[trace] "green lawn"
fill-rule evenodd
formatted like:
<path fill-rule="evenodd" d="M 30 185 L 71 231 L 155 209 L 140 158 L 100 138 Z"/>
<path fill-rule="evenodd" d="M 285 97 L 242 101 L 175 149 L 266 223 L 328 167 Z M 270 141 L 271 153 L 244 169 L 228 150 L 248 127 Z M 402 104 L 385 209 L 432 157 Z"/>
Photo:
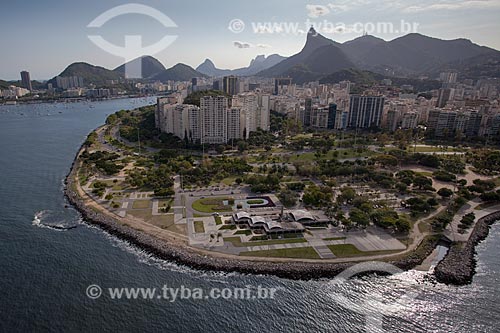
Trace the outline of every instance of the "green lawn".
<path fill-rule="evenodd" d="M 230 206 L 223 205 L 223 201 L 231 199 L 232 198 L 206 198 L 202 199 L 199 199 L 194 202 L 193 201 L 192 207 L 194 210 L 205 213 L 220 212 L 228 212 L 232 211 L 232 207 Z"/>
<path fill-rule="evenodd" d="M 158 200 L 158 206 L 161 207 L 165 207 L 172 204 L 173 200 L 173 198 L 167 198 L 169 199 L 164 199 Z"/>
<path fill-rule="evenodd" d="M 358 249 L 357 247 L 351 244 L 340 244 L 338 245 L 328 245 L 328 247 L 333 253 L 336 257 L 350 257 L 363 255 L 363 252 Z"/>
<path fill-rule="evenodd" d="M 250 199 L 252 200 L 247 200 L 247 204 L 252 205 L 256 205 L 263 204 L 264 202 L 264 200 L 260 199 Z"/>
<path fill-rule="evenodd" d="M 194 221 L 194 227 L 195 233 L 204 233 L 205 231 L 204 225 L 203 221 L 199 220 L 200 221 Z"/>
<path fill-rule="evenodd" d="M 241 252 L 239 255 L 241 256 L 260 257 L 275 257 L 290 258 L 313 259 L 320 259 L 320 258 L 316 251 L 311 247 L 302 247 L 304 248 L 280 249 L 274 250 L 252 251 Z"/>
<path fill-rule="evenodd" d="M 132 207 L 134 209 L 146 209 L 150 208 L 150 201 L 148 200 L 136 200 L 138 201 L 134 201 Z"/>
<path fill-rule="evenodd" d="M 354 149 L 340 149 L 336 150 L 331 150 L 326 154 L 321 156 L 320 159 L 324 160 L 325 159 L 334 159 L 335 151 L 339 152 L 338 153 L 336 158 L 341 159 L 343 158 L 368 157 L 374 154 L 374 152 L 369 150 L 364 150 L 359 152 Z M 310 153 L 297 154 L 293 154 L 290 159 L 290 161 L 313 161 L 317 159 L 314 152 L 308 152 Z"/>
<path fill-rule="evenodd" d="M 297 243 L 303 243 L 307 242 L 306 240 L 302 238 L 288 239 L 268 240 L 264 241 L 260 241 L 242 242 L 241 241 L 240 237 L 226 237 L 228 238 L 224 238 L 224 241 L 232 243 L 235 247 L 259 246 L 266 245 L 284 244 Z"/>
<path fill-rule="evenodd" d="M 328 247 L 336 257 L 341 258 L 351 257 L 364 256 L 368 256 L 385 254 L 389 254 L 401 252 L 402 251 L 367 251 L 367 252 L 359 250 L 357 247 L 351 244 L 340 244 L 338 245 L 328 245 Z"/>
<path fill-rule="evenodd" d="M 232 225 L 230 224 L 228 225 L 223 225 L 223 226 L 218 229 L 220 230 L 235 230 L 237 228 L 236 225 Z"/>
<path fill-rule="evenodd" d="M 112 189 L 113 190 L 118 191 L 123 190 L 123 182 L 117 181 L 119 182 L 115 182 L 112 180 L 99 180 L 95 182 L 91 184 L 91 188 L 95 188 L 95 186 L 96 182 L 104 183 L 106 186 L 107 187 Z"/>
<path fill-rule="evenodd" d="M 464 149 L 461 149 L 453 147 L 446 147 L 446 148 L 435 146 L 417 146 L 415 150 L 415 146 L 410 146 L 406 149 L 410 152 L 424 153 L 443 152 L 464 152 L 468 150 Z"/>
<path fill-rule="evenodd" d="M 235 181 L 237 177 L 229 177 L 224 179 L 223 178 L 222 183 L 228 186 L 230 186 L 236 183 L 235 182 Z"/>
<path fill-rule="evenodd" d="M 222 218 L 220 216 L 216 216 L 214 217 L 216 225 L 220 225 L 224 222 L 222 222 Z"/>
<path fill-rule="evenodd" d="M 245 230 L 239 230 L 234 233 L 234 235 L 246 235 L 248 236 L 252 234 L 252 231 L 247 229 Z"/>

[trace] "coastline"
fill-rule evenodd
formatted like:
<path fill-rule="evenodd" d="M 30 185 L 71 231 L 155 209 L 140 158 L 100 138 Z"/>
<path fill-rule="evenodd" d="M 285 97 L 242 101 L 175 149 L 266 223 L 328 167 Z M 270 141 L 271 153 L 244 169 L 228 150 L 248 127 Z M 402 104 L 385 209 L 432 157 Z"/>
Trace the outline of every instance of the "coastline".
<path fill-rule="evenodd" d="M 476 266 L 477 262 L 476 255 L 476 246 L 487 238 L 491 225 L 500 220 L 500 210 L 490 214 L 479 219 L 476 223 L 469 239 L 465 244 L 456 243 L 452 244 L 446 256 L 438 264 L 435 268 L 434 273 L 438 282 L 455 285 L 463 285 L 470 284 L 476 272 Z"/>
<path fill-rule="evenodd" d="M 0 102 L 0 106 L 22 105 L 43 104 L 68 103 L 91 102 L 99 102 L 111 100 L 129 99 L 153 97 L 157 95 L 143 95 L 139 94 L 135 95 L 127 95 L 113 96 L 101 98 L 74 97 L 66 97 L 68 98 L 61 97 L 50 99 L 38 99 L 16 100 L 8 100 Z M 15 102 L 15 104 L 9 104 L 9 102 Z"/>
<path fill-rule="evenodd" d="M 78 168 L 79 157 L 84 145 L 82 145 L 75 157 L 65 181 L 64 195 L 82 216 L 87 223 L 97 226 L 109 233 L 136 246 L 161 259 L 170 261 L 196 269 L 205 271 L 232 272 L 251 274 L 271 275 L 292 280 L 305 280 L 325 278 L 333 278 L 346 269 L 362 261 L 356 260 L 335 263 L 275 258 L 246 258 L 206 251 L 191 247 L 183 240 L 181 235 L 174 236 L 170 235 L 160 237 L 144 230 L 139 230 L 108 214 L 86 204 L 85 199 L 78 192 L 76 172 Z M 470 283 L 475 272 L 475 246 L 487 237 L 490 225 L 500 218 L 500 210 L 482 218 L 477 222 L 470 238 L 462 249 L 458 244 L 453 244 L 444 259 L 435 267 L 434 274 L 438 282 L 456 285 L 462 285 Z M 410 270 L 422 264 L 425 259 L 432 253 L 438 244 L 439 237 L 418 245 L 419 251 L 414 250 L 400 258 L 383 260 L 404 270 Z"/>
<path fill-rule="evenodd" d="M 332 278 L 359 261 L 336 263 L 328 263 L 308 262 L 308 260 L 298 260 L 273 258 L 261 259 L 244 258 L 200 250 L 189 246 L 181 240 L 181 236 L 176 237 L 170 236 L 169 242 L 149 233 L 133 228 L 108 214 L 103 213 L 94 209 L 85 203 L 85 199 L 78 194 L 76 188 L 76 172 L 78 164 L 78 158 L 84 146 L 82 145 L 77 154 L 66 177 L 64 193 L 69 202 L 82 216 L 87 223 L 97 226 L 109 233 L 138 247 L 162 259 L 170 261 L 196 269 L 209 271 L 230 272 L 236 272 L 246 274 L 256 274 L 269 275 L 296 280 L 306 280 L 324 278 Z M 424 249 L 418 252 L 414 251 L 403 258 L 395 261 L 386 261 L 404 270 L 409 270 L 421 264 L 426 257 L 431 254 L 437 244 L 438 240 L 427 242 L 423 245 Z"/>

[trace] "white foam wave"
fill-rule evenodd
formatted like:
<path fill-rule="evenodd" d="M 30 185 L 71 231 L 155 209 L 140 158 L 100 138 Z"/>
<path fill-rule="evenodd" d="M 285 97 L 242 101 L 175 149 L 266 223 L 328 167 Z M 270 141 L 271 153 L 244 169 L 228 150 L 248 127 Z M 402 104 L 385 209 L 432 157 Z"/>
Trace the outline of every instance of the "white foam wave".
<path fill-rule="evenodd" d="M 67 231 L 83 223 L 83 221 L 80 216 L 75 222 L 74 220 L 75 224 L 68 225 L 65 219 L 59 219 L 49 210 L 42 210 L 35 213 L 32 221 L 32 225 L 40 228 L 49 229 L 56 231 Z"/>
<path fill-rule="evenodd" d="M 238 275 L 239 273 L 232 272 L 232 273 L 197 270 L 184 265 L 178 264 L 174 262 L 161 259 L 150 253 L 130 243 L 119 238 L 96 226 L 84 224 L 89 228 L 100 232 L 111 242 L 112 246 L 119 248 L 135 255 L 140 263 L 155 267 L 161 270 L 166 270 L 185 274 L 189 274 L 193 278 L 198 278 L 215 282 L 226 283 L 225 279 Z"/>

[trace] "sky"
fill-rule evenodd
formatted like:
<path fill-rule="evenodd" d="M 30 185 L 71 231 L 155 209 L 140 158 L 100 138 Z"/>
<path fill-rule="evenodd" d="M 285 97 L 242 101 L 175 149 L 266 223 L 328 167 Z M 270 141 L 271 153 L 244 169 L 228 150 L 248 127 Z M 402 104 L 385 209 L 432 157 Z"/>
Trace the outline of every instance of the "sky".
<path fill-rule="evenodd" d="M 180 62 L 195 68 L 207 58 L 211 59 L 218 68 L 237 68 L 247 66 L 255 56 L 275 54 L 290 56 L 300 51 L 304 44 L 308 28 L 312 25 L 323 35 L 336 41 L 343 42 L 359 37 L 365 32 L 389 41 L 412 31 L 442 39 L 468 38 L 475 43 L 500 50 L 500 0 L 417 0 L 315 0 L 311 1 L 293 0 L 255 0 L 251 1 L 207 0 L 152 0 L 146 1 L 88 0 L 84 1 L 64 0 L 30 0 L 9 1 L 3 0 L 0 4 L 0 46 L 0 78 L 8 80 L 19 79 L 21 70 L 29 70 L 33 79 L 43 80 L 52 78 L 73 62 L 82 61 L 112 69 L 124 62 L 123 54 L 113 55 L 93 43 L 88 36 L 97 34 L 110 43 L 124 47 L 126 34 L 142 36 L 142 46 L 148 46 L 154 44 L 166 36 L 177 36 L 174 42 L 153 55 L 168 68 Z M 130 13 L 114 17 L 99 27 L 88 27 L 93 20 L 105 12 L 118 6 L 132 3 L 141 4 L 153 8 L 167 16 L 173 24 L 163 24 L 155 18 L 139 13 Z"/>

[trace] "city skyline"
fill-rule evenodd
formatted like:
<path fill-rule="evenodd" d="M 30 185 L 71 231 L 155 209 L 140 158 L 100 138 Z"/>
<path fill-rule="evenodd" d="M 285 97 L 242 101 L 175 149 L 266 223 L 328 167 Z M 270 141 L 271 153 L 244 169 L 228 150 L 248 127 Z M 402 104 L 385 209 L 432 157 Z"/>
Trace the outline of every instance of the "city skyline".
<path fill-rule="evenodd" d="M 215 4 L 187 2 L 179 3 L 140 2 L 164 13 L 176 23 L 177 28 L 166 28 L 145 15 L 127 15 L 113 19 L 101 28 L 86 28 L 90 22 L 105 11 L 123 3 L 115 1 L 82 5 L 53 0 L 42 3 L 32 3 L 23 5 L 5 4 L 0 17 L 5 25 L 12 26 L 21 18 L 31 22 L 29 26 L 16 25 L 15 34 L 5 34 L 2 38 L 5 44 L 11 46 L 4 50 L 0 70 L 0 78 L 8 80 L 19 80 L 19 71 L 29 71 L 33 80 L 47 80 L 57 75 L 71 63 L 81 61 L 112 69 L 122 64 L 123 60 L 100 49 L 88 39 L 88 35 L 99 31 L 109 43 L 123 44 L 124 35 L 142 34 L 146 45 L 152 44 L 166 34 L 178 36 L 175 42 L 163 51 L 153 56 L 168 68 L 178 63 L 185 63 L 195 68 L 208 57 L 220 68 L 235 68 L 248 66 L 251 59 L 260 54 L 277 54 L 289 56 L 299 51 L 303 45 L 303 26 L 306 22 L 321 24 L 326 21 L 333 24 L 344 23 L 349 27 L 358 22 L 363 24 L 391 22 L 396 26 L 402 22 L 419 24 L 416 32 L 438 38 L 447 39 L 466 38 L 477 44 L 500 49 L 500 42 L 494 34 L 500 26 L 496 21 L 500 7 L 500 1 L 462 1 L 418 2 L 414 1 L 376 2 L 367 0 L 350 2 L 344 1 L 314 2 L 294 0 L 285 8 L 276 1 L 269 1 L 258 6 L 253 3 L 234 5 L 225 0 Z M 289 32 L 254 33 L 256 23 L 297 23 L 300 29 Z M 344 42 L 359 37 L 362 33 L 347 29 L 342 32 L 327 33 L 320 31 L 326 37 L 339 42 Z M 374 31 L 372 35 L 388 40 L 394 39 L 407 34 L 395 31 L 386 33 Z M 246 24 L 244 31 L 231 31 L 230 24 L 235 18 Z M 32 39 L 32 26 L 38 26 L 37 33 L 45 31 L 44 38 Z M 202 15 L 209 7 L 211 11 L 210 17 Z M 198 51 L 192 52 L 194 44 Z"/>

